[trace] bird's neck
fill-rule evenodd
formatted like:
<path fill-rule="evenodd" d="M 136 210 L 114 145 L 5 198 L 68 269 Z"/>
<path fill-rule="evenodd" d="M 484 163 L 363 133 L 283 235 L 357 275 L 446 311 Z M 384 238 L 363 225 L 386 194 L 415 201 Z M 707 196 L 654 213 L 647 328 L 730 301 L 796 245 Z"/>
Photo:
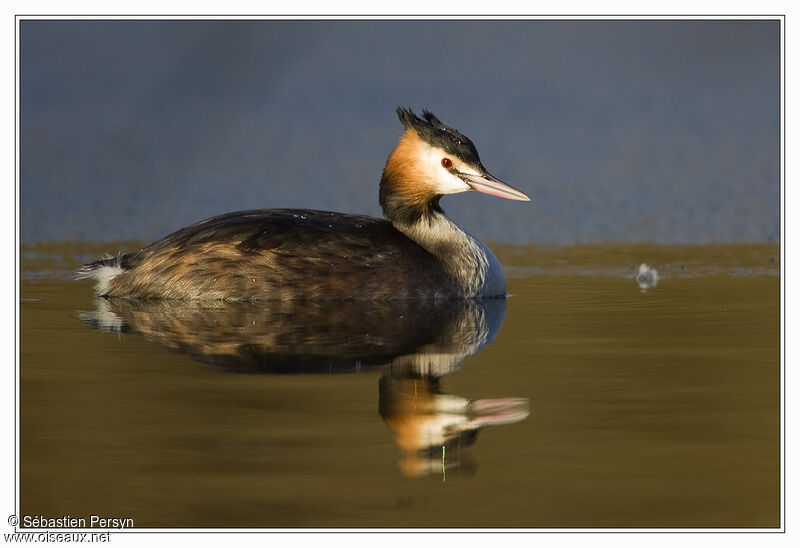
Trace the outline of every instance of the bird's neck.
<path fill-rule="evenodd" d="M 439 195 L 427 203 L 415 204 L 404 204 L 382 191 L 381 202 L 384 213 L 393 226 L 438 259 L 444 268 L 458 283 L 464 296 L 472 297 L 489 296 L 500 296 L 505 294 L 505 278 L 499 262 L 491 251 L 484 244 L 464 231 L 446 215 L 439 205 Z"/>

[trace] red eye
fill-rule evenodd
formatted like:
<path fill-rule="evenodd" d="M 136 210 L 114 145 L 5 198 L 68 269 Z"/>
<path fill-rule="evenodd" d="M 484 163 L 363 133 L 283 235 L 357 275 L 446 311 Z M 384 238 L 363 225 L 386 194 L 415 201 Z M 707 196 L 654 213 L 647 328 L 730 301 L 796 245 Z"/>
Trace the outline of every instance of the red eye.
<path fill-rule="evenodd" d="M 441 160 L 441 164 L 444 168 L 449 169 L 453 167 L 453 163 L 450 159 L 445 157 Z"/>

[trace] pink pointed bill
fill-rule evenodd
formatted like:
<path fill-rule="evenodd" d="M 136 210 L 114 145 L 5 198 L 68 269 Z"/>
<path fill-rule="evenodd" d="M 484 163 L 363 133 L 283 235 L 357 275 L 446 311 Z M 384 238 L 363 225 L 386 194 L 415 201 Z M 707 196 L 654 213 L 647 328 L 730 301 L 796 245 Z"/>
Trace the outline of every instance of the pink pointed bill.
<path fill-rule="evenodd" d="M 472 189 L 479 192 L 506 199 L 522 201 L 531 201 L 527 195 L 512 187 L 503 183 L 487 173 L 483 176 L 466 173 L 462 173 L 462 177 Z"/>

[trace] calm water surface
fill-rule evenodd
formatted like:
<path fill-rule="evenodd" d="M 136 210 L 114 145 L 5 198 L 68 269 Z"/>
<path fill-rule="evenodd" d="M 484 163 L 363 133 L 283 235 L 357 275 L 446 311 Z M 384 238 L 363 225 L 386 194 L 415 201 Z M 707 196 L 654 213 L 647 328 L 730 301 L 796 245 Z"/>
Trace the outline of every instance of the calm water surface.
<path fill-rule="evenodd" d="M 305 306 L 182 306 L 94 301 L 90 282 L 68 280 L 69 269 L 115 246 L 82 244 L 41 244 L 21 249 L 21 514 L 129 517 L 139 527 L 778 527 L 780 515 L 780 270 L 778 246 L 656 247 L 641 245 L 553 248 L 497 248 L 509 275 L 510 299 L 443 307 L 369 305 Z M 645 261 L 659 270 L 657 286 L 642 290 L 633 279 L 634 266 Z"/>

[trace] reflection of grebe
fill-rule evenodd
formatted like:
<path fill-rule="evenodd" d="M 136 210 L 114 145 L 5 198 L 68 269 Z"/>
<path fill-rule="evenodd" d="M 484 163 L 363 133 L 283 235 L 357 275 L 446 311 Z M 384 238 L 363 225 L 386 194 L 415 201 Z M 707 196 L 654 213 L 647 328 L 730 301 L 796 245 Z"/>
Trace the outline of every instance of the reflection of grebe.
<path fill-rule="evenodd" d="M 379 393 L 379 412 L 394 436 L 396 443 L 404 453 L 398 464 L 403 474 L 409 477 L 418 477 L 443 472 L 442 467 L 458 466 L 462 463 L 458 451 L 473 444 L 480 429 L 487 426 L 511 424 L 526 419 L 529 414 L 529 401 L 524 398 L 507 398 L 470 400 L 456 395 L 441 393 L 438 378 L 427 376 L 394 377 L 387 375 L 380 380 Z M 441 459 L 447 454 L 451 455 L 444 463 Z"/>
<path fill-rule="evenodd" d="M 492 340 L 502 324 L 506 306 L 506 299 L 455 299 L 443 301 L 397 300 L 330 300 L 308 301 L 295 300 L 273 301 L 267 306 L 260 302 L 221 303 L 214 301 L 187 301 L 144 299 L 110 299 L 96 298 L 96 311 L 78 312 L 79 317 L 88 324 L 101 330 L 137 333 L 164 349 L 186 354 L 202 362 L 232 372 L 305 374 L 312 373 L 352 373 L 377 369 L 389 369 L 393 375 L 446 375 L 458 369 L 465 358 L 476 353 Z"/>
<path fill-rule="evenodd" d="M 442 391 L 439 379 L 459 369 L 464 360 L 480 351 L 493 340 L 504 319 L 506 299 L 455 299 L 444 301 L 404 300 L 285 301 L 228 303 L 147 299 L 96 299 L 97 310 L 77 313 L 89 325 L 102 330 L 136 333 L 162 348 L 190 356 L 221 371 L 250 373 L 296 375 L 380 372 L 379 412 L 403 453 L 399 464 L 402 474 L 413 477 L 433 475 L 468 475 L 475 466 L 466 448 L 475 442 L 482 427 L 515 423 L 528 416 L 527 398 L 469 399 Z"/>
<path fill-rule="evenodd" d="M 232 213 L 208 219 L 182 229 L 134 253 L 97 261 L 79 268 L 78 277 L 96 277 L 98 294 L 107 297 L 203 300 L 324 299 L 347 297 L 365 299 L 395 299 L 503 296 L 507 286 L 501 266 L 491 250 L 449 220 L 438 204 L 443 195 L 473 190 L 512 200 L 530 200 L 525 194 L 500 182 L 486 171 L 471 140 L 443 123 L 426 110 L 421 118 L 409 110 L 398 108 L 397 113 L 406 130 L 387 161 L 380 184 L 380 203 L 388 221 L 370 217 L 309 210 L 257 210 Z"/>

